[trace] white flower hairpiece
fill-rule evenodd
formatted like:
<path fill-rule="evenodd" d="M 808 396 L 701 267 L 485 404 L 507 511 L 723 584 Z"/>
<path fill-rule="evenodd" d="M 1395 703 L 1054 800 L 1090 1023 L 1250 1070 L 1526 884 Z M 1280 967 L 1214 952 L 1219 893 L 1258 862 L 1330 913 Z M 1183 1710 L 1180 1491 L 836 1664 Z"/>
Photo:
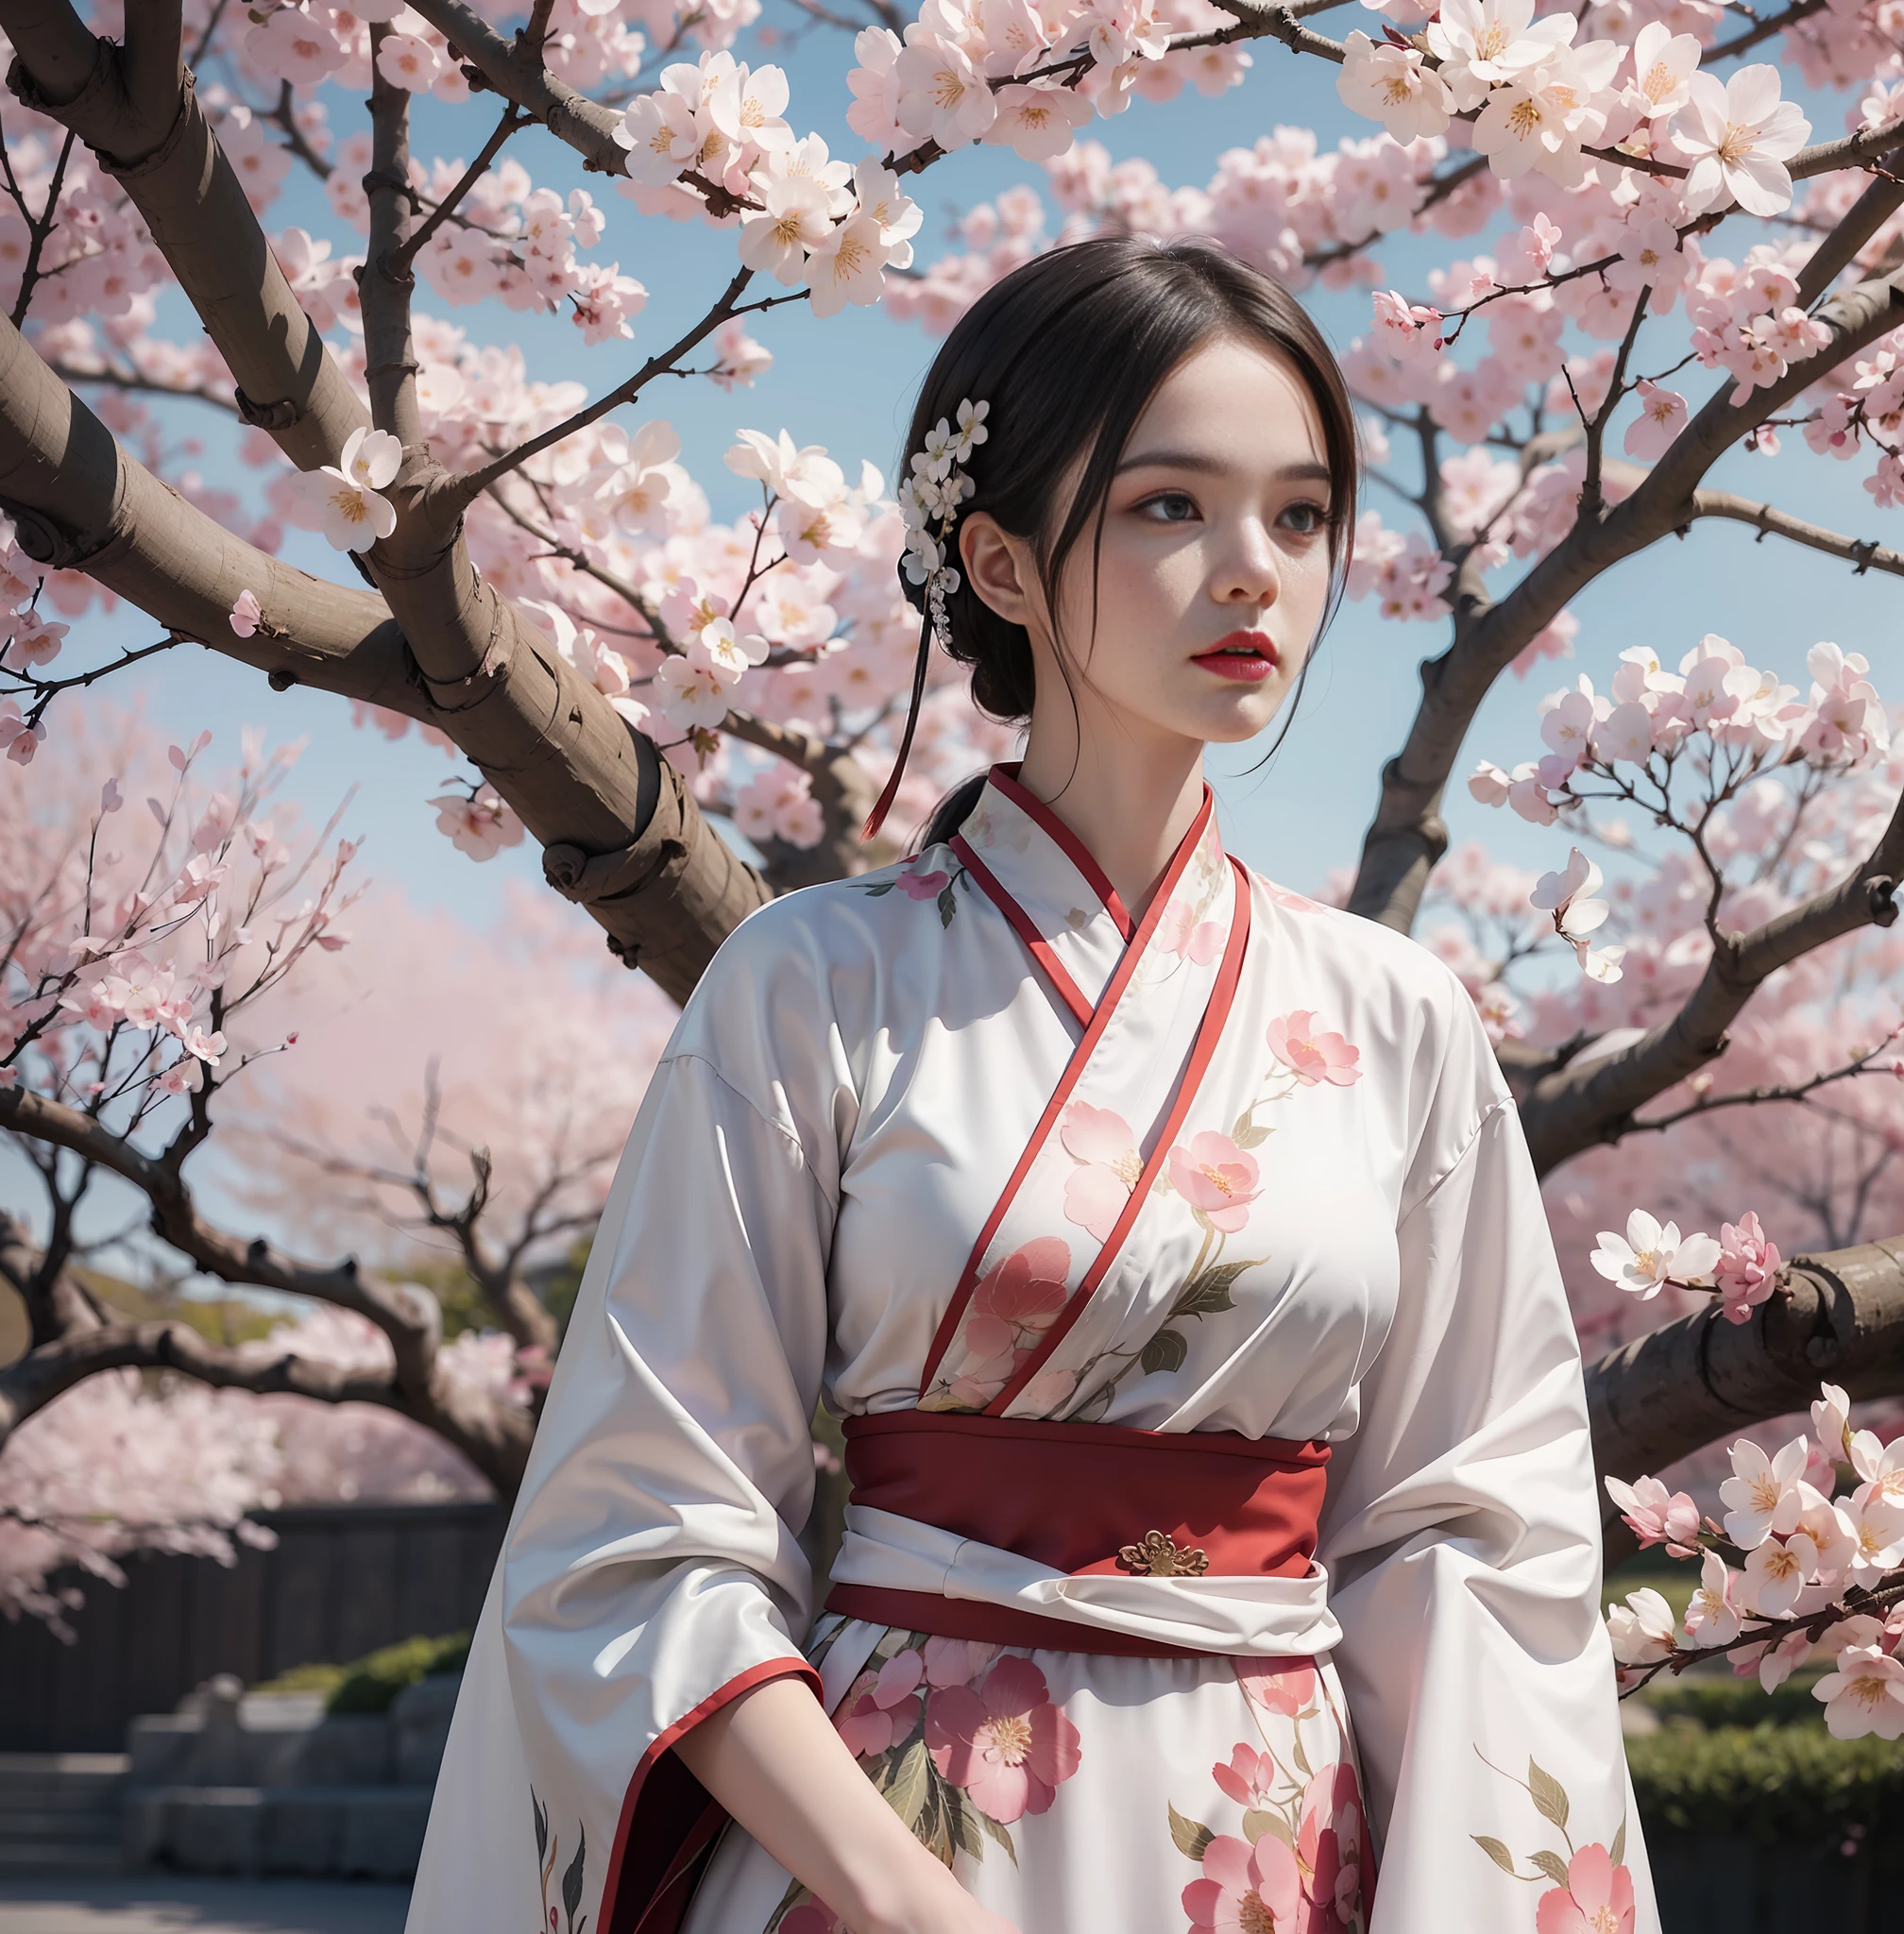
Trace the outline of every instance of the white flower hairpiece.
<path fill-rule="evenodd" d="M 989 402 L 964 399 L 958 406 L 956 425 L 942 417 L 927 434 L 924 450 L 910 456 L 910 475 L 901 483 L 896 496 L 907 533 L 903 565 L 910 583 L 925 585 L 928 622 L 942 648 L 949 648 L 949 624 L 944 600 L 960 585 L 960 575 L 949 565 L 951 533 L 960 505 L 976 489 L 965 468 L 977 446 L 988 439 Z"/>
<path fill-rule="evenodd" d="M 890 775 L 862 829 L 862 840 L 877 834 L 895 797 L 914 736 L 926 682 L 930 640 L 936 637 L 943 649 L 949 651 L 951 639 L 944 600 L 960 585 L 960 575 L 949 564 L 951 534 L 960 504 L 974 494 L 975 485 L 964 468 L 978 445 L 986 441 L 989 402 L 965 399 L 958 405 L 956 425 L 942 417 L 926 437 L 925 449 L 910 457 L 910 475 L 902 480 L 895 494 L 907 533 L 903 567 L 910 583 L 926 586 L 926 617 L 922 626 L 910 705 L 899 748 Z"/>

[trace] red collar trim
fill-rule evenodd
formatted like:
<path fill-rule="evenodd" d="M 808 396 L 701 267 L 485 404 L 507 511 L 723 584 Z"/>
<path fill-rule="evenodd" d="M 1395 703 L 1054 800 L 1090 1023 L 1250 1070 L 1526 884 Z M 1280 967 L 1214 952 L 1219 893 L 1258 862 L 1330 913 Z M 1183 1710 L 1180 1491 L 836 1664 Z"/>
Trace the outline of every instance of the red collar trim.
<path fill-rule="evenodd" d="M 1080 838 L 1048 805 L 1029 793 L 1017 780 L 1018 761 L 995 764 L 989 772 L 989 782 L 1029 817 L 1054 840 L 1095 891 L 1128 943 L 1133 937 L 1137 926 L 1112 883 Z"/>

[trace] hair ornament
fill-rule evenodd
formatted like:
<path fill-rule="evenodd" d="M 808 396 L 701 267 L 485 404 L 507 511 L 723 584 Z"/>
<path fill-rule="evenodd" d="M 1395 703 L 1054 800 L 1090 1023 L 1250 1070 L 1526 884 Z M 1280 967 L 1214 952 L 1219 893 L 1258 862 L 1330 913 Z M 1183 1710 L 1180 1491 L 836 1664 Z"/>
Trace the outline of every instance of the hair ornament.
<path fill-rule="evenodd" d="M 895 495 L 907 534 L 902 567 L 909 583 L 924 586 L 925 608 L 908 717 L 892 772 L 861 833 L 862 840 L 873 839 L 883 823 L 901 780 L 922 704 L 933 638 L 949 652 L 950 627 L 944 601 L 960 586 L 961 577 L 950 563 L 953 529 L 961 504 L 974 494 L 976 488 L 966 469 L 977 446 L 988 440 L 989 401 L 967 399 L 959 403 L 955 422 L 942 417 L 926 438 L 926 447 L 910 457 L 910 474 L 902 481 Z"/>

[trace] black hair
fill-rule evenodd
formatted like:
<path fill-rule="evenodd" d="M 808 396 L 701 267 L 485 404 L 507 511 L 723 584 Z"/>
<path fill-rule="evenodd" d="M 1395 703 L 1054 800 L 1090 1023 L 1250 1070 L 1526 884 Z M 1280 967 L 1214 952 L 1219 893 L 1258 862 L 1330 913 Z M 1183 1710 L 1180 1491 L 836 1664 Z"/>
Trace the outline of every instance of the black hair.
<path fill-rule="evenodd" d="M 905 450 L 917 452 L 939 419 L 953 420 L 961 399 L 988 400 L 990 436 L 964 466 L 975 489 L 959 513 L 988 512 L 1006 532 L 1031 541 L 1048 607 L 1055 611 L 1060 575 L 1088 526 L 1096 556 L 1109 488 L 1130 435 L 1159 386 L 1186 357 L 1215 338 L 1236 337 L 1266 347 L 1292 364 L 1319 414 L 1332 484 L 1326 524 L 1333 584 L 1324 626 L 1339 600 L 1354 524 L 1357 464 L 1353 411 L 1340 367 L 1316 324 L 1282 284 L 1210 241 L 1116 234 L 1095 237 L 1050 250 L 1019 267 L 981 296 L 947 336 L 921 386 Z M 971 667 L 973 698 L 982 711 L 1008 722 L 1030 716 L 1035 667 L 1027 632 L 992 610 L 962 577 L 947 601 L 952 657 Z M 974 806 L 984 780 L 978 774 L 943 799 L 921 837 L 926 846 L 950 838 Z M 1081 458 L 1083 469 L 1062 524 L 1051 517 L 1068 474 Z M 1306 659 L 1283 726 L 1294 713 L 1313 653 Z M 901 574 L 908 597 L 923 610 L 924 592 Z"/>

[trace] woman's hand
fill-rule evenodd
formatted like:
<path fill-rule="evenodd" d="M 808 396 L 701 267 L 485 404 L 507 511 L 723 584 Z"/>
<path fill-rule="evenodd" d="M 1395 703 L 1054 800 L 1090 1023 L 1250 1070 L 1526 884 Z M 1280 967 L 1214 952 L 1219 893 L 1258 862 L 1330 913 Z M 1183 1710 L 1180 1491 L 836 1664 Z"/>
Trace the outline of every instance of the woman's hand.
<path fill-rule="evenodd" d="M 789 1675 L 756 1687 L 701 1722 L 675 1744 L 674 1752 L 717 1802 L 774 1858 L 858 1934 L 1020 1934 L 1012 1923 L 974 1900 L 941 1862 L 920 1843 L 868 1780 L 807 1685 Z"/>

